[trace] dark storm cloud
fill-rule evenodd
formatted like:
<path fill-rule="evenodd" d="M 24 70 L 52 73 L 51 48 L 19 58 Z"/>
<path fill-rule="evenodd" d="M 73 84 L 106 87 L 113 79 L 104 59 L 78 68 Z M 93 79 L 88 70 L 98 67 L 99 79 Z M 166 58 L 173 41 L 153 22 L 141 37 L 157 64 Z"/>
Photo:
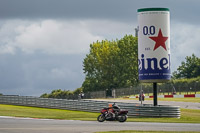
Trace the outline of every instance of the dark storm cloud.
<path fill-rule="evenodd" d="M 187 22 L 191 22 L 196 23 L 200 18 L 195 16 L 200 12 L 199 5 L 200 5 L 200 1 L 196 0 L 166 0 L 168 1 L 160 0 L 124 0 L 126 1 L 118 0 L 0 0 L 0 18 L 26 18 L 30 19 L 39 18 L 58 18 L 81 19 L 114 19 L 122 21 L 136 20 L 137 16 L 137 9 L 147 7 L 166 7 L 170 8 L 171 13 L 174 19 L 183 20 Z"/>
<path fill-rule="evenodd" d="M 128 8 L 126 7 L 127 3 L 128 2 L 124 3 L 120 1 L 107 1 L 87 0 L 19 0 L 15 1 L 11 0 L 3 0 L 5 1 L 1 1 L 0 8 L 0 14 L 1 18 L 73 18 L 77 19 L 78 18 L 100 18 L 105 17 L 107 18 L 112 16 L 113 18 L 118 17 L 123 17 L 120 15 L 126 13 Z"/>

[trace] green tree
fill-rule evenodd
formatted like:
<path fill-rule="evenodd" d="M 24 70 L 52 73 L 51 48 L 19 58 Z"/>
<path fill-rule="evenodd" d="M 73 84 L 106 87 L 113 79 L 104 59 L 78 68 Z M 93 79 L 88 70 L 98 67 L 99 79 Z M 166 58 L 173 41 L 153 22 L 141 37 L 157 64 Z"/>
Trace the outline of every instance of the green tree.
<path fill-rule="evenodd" d="M 42 98 L 49 98 L 49 94 L 45 93 L 40 96 Z"/>
<path fill-rule="evenodd" d="M 186 56 L 186 61 L 181 63 L 181 66 L 178 67 L 177 71 L 173 72 L 173 78 L 177 79 L 180 78 L 194 78 L 200 76 L 200 58 L 196 57 L 193 53 L 192 56 Z"/>
<path fill-rule="evenodd" d="M 54 90 L 49 94 L 45 93 L 40 96 L 42 98 L 50 98 L 65 99 L 69 99 L 76 98 L 76 95 L 80 94 L 83 90 L 81 89 L 83 88 L 78 88 L 73 91 L 67 90 L 62 90 L 60 89 Z"/>
<path fill-rule="evenodd" d="M 86 76 L 85 80 L 82 85 L 84 92 L 91 91 L 102 90 L 116 88 L 133 86 L 133 85 L 137 84 L 138 80 L 138 73 L 137 66 L 138 68 L 137 59 L 137 38 L 132 36 L 133 35 L 126 35 L 125 37 L 121 39 L 116 41 L 112 41 L 104 40 L 100 42 L 98 41 L 90 45 L 90 53 L 86 55 L 86 57 L 84 60 L 83 65 L 83 69 Z"/>
<path fill-rule="evenodd" d="M 82 91 L 83 93 L 83 89 L 81 88 L 77 88 L 77 89 L 73 91 L 74 96 L 75 95 L 79 95 Z"/>
<path fill-rule="evenodd" d="M 119 39 L 118 46 L 120 50 L 118 54 L 117 68 L 118 72 L 116 73 L 118 73 L 117 77 L 119 85 L 118 86 L 119 88 L 124 87 L 128 87 L 133 86 L 138 83 L 138 52 L 137 38 L 136 38 L 132 36 L 125 36 L 125 37 L 120 40 Z"/>
<path fill-rule="evenodd" d="M 58 90 L 54 90 L 49 94 L 49 98 L 61 98 L 62 92 L 62 90 L 60 89 L 56 89 Z"/>

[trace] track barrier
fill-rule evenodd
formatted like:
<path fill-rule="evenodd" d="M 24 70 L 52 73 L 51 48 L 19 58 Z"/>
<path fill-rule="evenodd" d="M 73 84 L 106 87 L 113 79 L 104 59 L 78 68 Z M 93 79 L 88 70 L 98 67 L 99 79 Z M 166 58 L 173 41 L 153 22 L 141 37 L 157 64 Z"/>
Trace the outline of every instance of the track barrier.
<path fill-rule="evenodd" d="M 18 105 L 23 106 L 39 107 L 46 108 L 53 108 L 57 109 L 74 110 L 80 111 L 95 112 L 100 112 L 101 109 L 109 106 L 109 104 L 113 104 L 113 102 L 102 101 L 84 100 L 73 100 L 61 99 L 43 98 L 24 96 L 0 96 L 0 104 Z M 129 111 L 128 116 L 131 117 L 167 117 L 172 118 L 170 117 L 176 118 L 180 118 L 180 107 L 178 106 L 172 106 L 160 105 L 154 106 L 150 104 L 143 104 L 129 103 L 115 102 L 119 107 L 123 109 L 127 109 Z"/>

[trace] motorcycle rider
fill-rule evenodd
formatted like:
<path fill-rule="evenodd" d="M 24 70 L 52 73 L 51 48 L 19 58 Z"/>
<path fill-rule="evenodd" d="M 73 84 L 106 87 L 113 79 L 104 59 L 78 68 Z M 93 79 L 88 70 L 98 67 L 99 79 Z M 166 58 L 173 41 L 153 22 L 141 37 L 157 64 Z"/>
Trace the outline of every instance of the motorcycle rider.
<path fill-rule="evenodd" d="M 116 117 L 114 116 L 118 115 L 119 111 L 120 111 L 120 107 L 115 103 L 111 106 L 113 107 L 109 107 L 109 113 L 111 117 Z"/>
<path fill-rule="evenodd" d="M 109 107 L 108 108 L 104 108 L 101 110 L 101 114 L 97 117 L 97 120 L 100 122 L 102 122 L 106 120 L 108 121 L 112 121 L 116 120 L 120 122 L 125 122 L 127 120 L 127 116 L 128 110 L 121 110 L 119 106 L 115 103 L 113 104 L 109 104 Z"/>

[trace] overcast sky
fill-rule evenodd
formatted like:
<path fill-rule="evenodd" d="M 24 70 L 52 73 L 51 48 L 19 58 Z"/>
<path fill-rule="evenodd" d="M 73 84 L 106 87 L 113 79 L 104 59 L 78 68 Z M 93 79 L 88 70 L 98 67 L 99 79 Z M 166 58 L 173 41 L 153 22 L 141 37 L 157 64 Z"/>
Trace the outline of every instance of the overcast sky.
<path fill-rule="evenodd" d="M 89 46 L 92 42 L 105 39 L 112 40 L 119 39 L 128 34 L 135 34 L 134 28 L 137 27 L 137 8 L 156 7 L 165 7 L 170 9 L 171 21 L 171 67 L 173 71 L 184 61 L 186 56 L 191 56 L 193 52 L 196 56 L 200 57 L 200 49 L 199 45 L 200 39 L 199 35 L 200 31 L 200 19 L 199 15 L 200 11 L 200 0 L 0 0 L 0 93 L 14 95 L 39 96 L 44 93 L 49 93 L 53 90 L 57 89 L 68 90 L 74 90 L 82 85 L 85 76 L 83 72 L 82 62 L 89 50 Z"/>

